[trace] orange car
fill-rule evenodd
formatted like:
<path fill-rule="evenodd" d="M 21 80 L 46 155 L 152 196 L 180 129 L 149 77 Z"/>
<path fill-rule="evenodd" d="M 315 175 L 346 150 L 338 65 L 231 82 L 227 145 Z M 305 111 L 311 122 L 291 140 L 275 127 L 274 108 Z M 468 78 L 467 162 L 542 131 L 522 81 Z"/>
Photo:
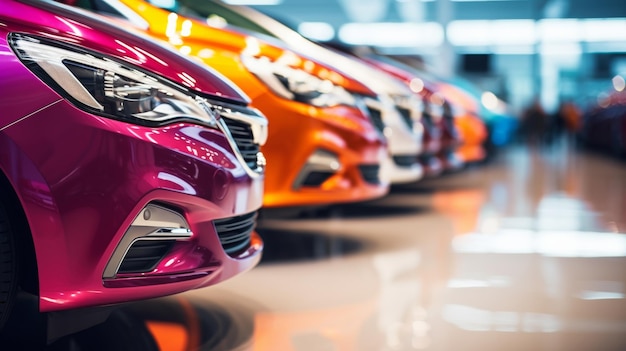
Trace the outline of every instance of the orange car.
<path fill-rule="evenodd" d="M 175 46 L 181 53 L 197 58 L 235 82 L 252 100 L 252 105 L 263 111 L 270 123 L 268 140 L 262 150 L 267 158 L 264 207 L 306 206 L 366 200 L 382 196 L 388 191 L 388 184 L 379 179 L 379 164 L 386 155 L 386 142 L 363 107 L 361 99 L 365 96 L 376 96 L 373 92 L 355 80 L 294 52 L 283 48 L 277 43 L 270 43 L 239 32 L 211 27 L 199 20 L 184 17 L 173 12 L 156 7 L 143 0 L 94 0 L 77 2 L 81 6 L 89 6 L 91 10 L 107 9 L 106 14 L 121 17 L 155 37 Z"/>
<path fill-rule="evenodd" d="M 460 143 L 455 152 L 457 156 L 465 163 L 479 162 L 486 158 L 486 152 L 483 146 L 488 136 L 487 129 L 484 122 L 479 116 L 479 101 L 450 83 L 437 82 L 438 90 L 452 106 L 454 118 L 454 124 L 460 136 Z"/>

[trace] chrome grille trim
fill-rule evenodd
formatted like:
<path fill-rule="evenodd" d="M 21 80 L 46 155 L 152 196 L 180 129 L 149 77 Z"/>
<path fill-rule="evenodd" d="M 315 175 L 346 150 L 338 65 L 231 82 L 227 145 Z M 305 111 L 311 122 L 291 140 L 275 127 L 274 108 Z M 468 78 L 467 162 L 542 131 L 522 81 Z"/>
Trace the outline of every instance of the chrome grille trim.
<path fill-rule="evenodd" d="M 249 124 L 222 116 L 222 118 L 225 122 L 247 166 L 252 170 L 256 172 L 259 172 L 258 155 L 260 151 L 260 145 L 254 142 L 252 130 Z"/>
<path fill-rule="evenodd" d="M 180 212 L 154 203 L 149 203 L 142 209 L 127 229 L 110 258 L 103 273 L 103 279 L 111 279 L 116 277 L 124 261 L 134 245 L 139 241 L 165 241 L 188 240 L 193 234 L 186 220 Z"/>
<path fill-rule="evenodd" d="M 257 110 L 247 107 L 234 105 L 221 102 L 206 101 L 208 108 L 218 115 L 218 127 L 226 136 L 238 160 L 242 163 L 247 174 L 255 178 L 263 175 L 265 167 L 266 161 L 264 156 L 259 148 L 266 142 L 268 131 L 267 127 L 268 123 L 264 115 Z"/>
<path fill-rule="evenodd" d="M 409 108 L 399 107 L 401 106 L 396 106 L 396 108 L 400 114 L 404 122 L 409 128 L 409 129 L 413 130 L 414 126 L 414 121 L 412 117 L 412 112 Z"/>

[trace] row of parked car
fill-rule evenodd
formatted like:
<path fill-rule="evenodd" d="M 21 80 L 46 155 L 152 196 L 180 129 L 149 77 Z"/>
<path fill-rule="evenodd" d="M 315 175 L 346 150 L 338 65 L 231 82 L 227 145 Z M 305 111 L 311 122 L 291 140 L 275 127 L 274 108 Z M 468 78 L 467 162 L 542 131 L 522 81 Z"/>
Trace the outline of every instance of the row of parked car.
<path fill-rule="evenodd" d="M 356 57 L 314 44 L 276 21 L 249 8 L 231 6 L 211 1 L 86 0 L 72 1 L 3 0 L 0 9 L 0 108 L 0 329 L 6 325 L 18 290 L 38 296 L 40 312 L 66 311 L 54 315 L 57 321 L 79 309 L 84 316 L 86 308 L 166 295 L 215 284 L 250 269 L 259 262 L 264 243 L 254 230 L 259 209 L 325 205 L 368 200 L 386 195 L 391 184 L 410 183 L 484 159 L 488 130 L 478 100 L 454 85 L 435 80 L 420 71 L 379 56 Z M 49 332 L 51 339 L 90 325 L 73 323 Z"/>
<path fill-rule="evenodd" d="M 581 140 L 584 145 L 615 156 L 622 158 L 626 157 L 626 92 L 623 88 L 620 90 L 615 90 L 601 99 L 597 104 L 588 108 L 582 117 L 581 127 L 578 131 L 577 137 Z"/>

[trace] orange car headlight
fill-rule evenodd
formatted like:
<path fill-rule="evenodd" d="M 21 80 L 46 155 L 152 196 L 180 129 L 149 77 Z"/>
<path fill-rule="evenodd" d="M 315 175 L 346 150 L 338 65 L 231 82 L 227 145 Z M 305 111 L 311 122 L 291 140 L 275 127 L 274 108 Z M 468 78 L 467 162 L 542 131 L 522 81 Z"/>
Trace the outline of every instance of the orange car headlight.
<path fill-rule="evenodd" d="M 267 57 L 242 56 L 242 61 L 246 68 L 256 76 L 264 83 L 275 93 L 283 98 L 300 102 L 320 107 L 329 107 L 339 105 L 344 105 L 355 106 L 356 101 L 353 95 L 342 87 L 335 84 L 329 80 L 319 78 L 303 70 L 291 67 L 282 63 L 273 62 Z"/>

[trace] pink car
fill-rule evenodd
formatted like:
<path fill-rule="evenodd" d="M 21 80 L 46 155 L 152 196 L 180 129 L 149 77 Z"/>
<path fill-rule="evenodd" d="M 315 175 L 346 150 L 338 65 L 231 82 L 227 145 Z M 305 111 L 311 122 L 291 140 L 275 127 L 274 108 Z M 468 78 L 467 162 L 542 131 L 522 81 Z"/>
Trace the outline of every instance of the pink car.
<path fill-rule="evenodd" d="M 135 36 L 63 5 L 48 2 L 3 0 L 0 9 L 0 234 L 0 330 L 8 318 L 18 288 L 38 296 L 40 312 L 75 309 L 167 295 L 215 284 L 253 267 L 259 261 L 263 243 L 254 231 L 256 212 L 262 203 L 265 159 L 259 149 L 267 137 L 267 119 L 249 106 L 247 97 L 221 76 L 143 37 Z"/>

